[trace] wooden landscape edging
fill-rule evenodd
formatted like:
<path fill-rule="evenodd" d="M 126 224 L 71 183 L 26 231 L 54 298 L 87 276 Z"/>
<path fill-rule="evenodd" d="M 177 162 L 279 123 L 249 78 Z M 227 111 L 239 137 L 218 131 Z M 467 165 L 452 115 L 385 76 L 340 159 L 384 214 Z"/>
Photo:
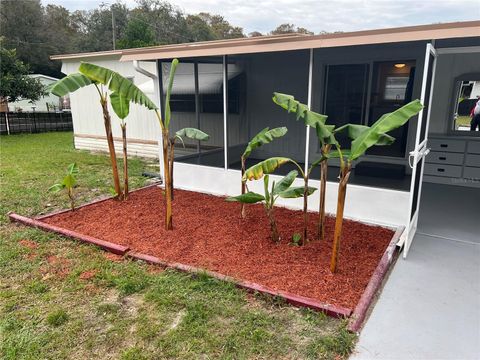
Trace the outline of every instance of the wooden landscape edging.
<path fill-rule="evenodd" d="M 358 332 L 362 328 L 363 324 L 366 319 L 369 312 L 373 307 L 374 301 L 391 267 L 395 262 L 399 255 L 399 251 L 396 245 L 405 228 L 403 226 L 398 227 L 392 238 L 392 239 L 384 253 L 371 277 L 369 282 L 355 308 L 348 324 L 348 330 L 352 332 Z"/>
<path fill-rule="evenodd" d="M 154 256 L 133 251 L 128 251 L 126 256 L 137 260 L 141 260 L 151 264 L 159 265 L 165 268 L 170 268 L 187 273 L 200 274 L 205 274 L 209 276 L 224 281 L 232 282 L 236 286 L 251 292 L 256 292 L 281 298 L 291 305 L 308 308 L 322 312 L 333 317 L 340 318 L 349 317 L 353 313 L 351 309 L 324 303 L 314 299 L 297 295 L 284 291 L 277 290 L 255 283 L 247 281 L 240 281 L 232 277 L 224 275 L 220 273 L 207 270 L 192 266 L 174 262 L 168 262 L 160 259 Z"/>
<path fill-rule="evenodd" d="M 398 227 L 371 277 L 369 282 L 354 310 L 321 302 L 315 299 L 293 294 L 285 291 L 278 290 L 259 284 L 247 281 L 239 280 L 223 274 L 196 267 L 175 262 L 168 262 L 154 256 L 130 250 L 128 247 L 103 240 L 43 222 L 43 220 L 72 210 L 68 209 L 54 212 L 34 218 L 29 218 L 11 212 L 7 214 L 11 221 L 58 234 L 86 243 L 95 245 L 107 251 L 133 259 L 139 260 L 166 268 L 170 268 L 180 271 L 193 274 L 204 274 L 217 279 L 230 282 L 241 288 L 251 292 L 256 292 L 281 298 L 290 304 L 299 307 L 304 307 L 323 312 L 327 315 L 338 318 L 350 317 L 348 330 L 352 332 L 359 332 L 373 305 L 376 295 L 384 282 L 390 269 L 398 257 L 399 252 L 396 245 L 405 227 Z M 79 206 L 75 209 L 87 207 L 113 198 L 111 197 L 104 197 Z M 139 191 L 159 184 L 152 184 L 132 191 Z"/>

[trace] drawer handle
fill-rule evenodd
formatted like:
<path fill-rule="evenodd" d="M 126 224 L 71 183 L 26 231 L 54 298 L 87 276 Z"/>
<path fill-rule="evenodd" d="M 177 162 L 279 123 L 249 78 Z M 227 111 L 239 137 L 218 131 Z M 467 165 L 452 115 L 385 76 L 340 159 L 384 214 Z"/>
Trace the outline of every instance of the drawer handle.
<path fill-rule="evenodd" d="M 446 157 L 442 156 L 441 157 L 440 155 L 439 160 L 446 160 Z"/>
<path fill-rule="evenodd" d="M 440 172 L 445 172 L 445 169 L 441 168 L 437 168 L 437 171 Z"/>
<path fill-rule="evenodd" d="M 449 147 L 448 146 L 448 144 L 440 144 L 440 147 L 445 148 Z"/>

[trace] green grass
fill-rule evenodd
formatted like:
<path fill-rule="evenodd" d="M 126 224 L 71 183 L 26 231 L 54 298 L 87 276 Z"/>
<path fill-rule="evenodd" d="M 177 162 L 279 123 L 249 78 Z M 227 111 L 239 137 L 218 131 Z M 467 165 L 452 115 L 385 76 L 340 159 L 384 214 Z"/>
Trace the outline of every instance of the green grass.
<path fill-rule="evenodd" d="M 46 191 L 49 186 L 60 179 L 69 163 L 76 161 L 80 169 L 77 192 L 79 203 L 109 193 L 111 176 L 107 156 L 73 150 L 71 132 L 0 137 L 0 208 L 0 359 L 83 359 L 87 358 L 130 359 L 253 359 L 345 359 L 351 351 L 356 338 L 345 330 L 345 323 L 311 311 L 293 308 L 271 298 L 249 295 L 230 284 L 204 276 L 192 276 L 174 271 L 161 271 L 157 268 L 140 262 L 107 260 L 104 251 L 34 229 L 9 223 L 6 214 L 11 211 L 26 215 L 34 215 L 69 206 L 65 194 L 53 194 Z M 145 160 L 133 159 L 129 161 L 132 188 L 144 185 L 146 180 L 139 175 L 144 170 L 153 170 Z"/>
<path fill-rule="evenodd" d="M 471 121 L 471 117 L 469 116 L 458 116 L 456 119 L 456 128 L 458 129 L 459 126 L 465 126 L 470 128 Z"/>

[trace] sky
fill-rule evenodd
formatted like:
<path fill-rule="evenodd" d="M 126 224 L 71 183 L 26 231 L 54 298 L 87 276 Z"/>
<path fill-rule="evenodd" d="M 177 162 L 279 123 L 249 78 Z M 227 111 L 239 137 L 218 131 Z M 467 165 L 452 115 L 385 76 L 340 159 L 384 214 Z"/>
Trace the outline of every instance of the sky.
<path fill-rule="evenodd" d="M 317 33 L 321 31 L 351 31 L 391 27 L 471 20 L 480 20 L 480 0 L 327 0 L 188 0 L 173 0 L 169 2 L 178 7 L 186 13 L 210 12 L 224 16 L 233 25 L 243 27 L 245 33 L 256 31 L 266 33 L 282 23 L 292 23 L 297 26 L 306 28 Z M 113 4 L 114 0 L 41 0 L 45 4 L 52 4 L 61 5 L 70 10 L 88 10 L 96 7 L 103 2 Z M 135 7 L 135 0 L 122 0 L 129 7 Z"/>

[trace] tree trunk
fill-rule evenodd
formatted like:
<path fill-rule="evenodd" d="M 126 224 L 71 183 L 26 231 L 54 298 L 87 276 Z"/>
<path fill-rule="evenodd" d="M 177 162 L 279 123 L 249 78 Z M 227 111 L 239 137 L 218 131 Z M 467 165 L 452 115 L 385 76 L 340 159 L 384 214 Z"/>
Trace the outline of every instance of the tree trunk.
<path fill-rule="evenodd" d="M 341 170 L 341 177 L 339 183 L 338 195 L 336 216 L 334 236 L 330 268 L 331 272 L 335 273 L 337 269 L 337 265 L 340 243 L 342 232 L 343 218 L 347 187 L 348 179 L 350 175 L 350 165 Z"/>
<path fill-rule="evenodd" d="M 242 155 L 241 160 L 241 194 L 245 194 L 246 190 L 246 181 L 243 180 L 243 177 L 245 173 L 245 160 Z M 246 216 L 246 208 L 244 203 L 241 203 L 241 214 L 242 218 L 245 218 Z"/>
<path fill-rule="evenodd" d="M 271 230 L 271 237 L 274 242 L 277 243 L 281 240 L 280 239 L 276 222 L 274 215 L 274 209 L 272 208 L 270 209 L 266 208 L 267 215 L 269 219 Z"/>
<path fill-rule="evenodd" d="M 118 198 L 122 198 L 122 193 L 119 176 L 116 157 L 114 143 L 111 126 L 111 119 L 109 114 L 107 105 L 107 101 L 102 99 L 101 102 L 103 112 L 104 122 L 105 129 L 108 146 L 113 175 L 114 184 L 114 188 Z"/>
<path fill-rule="evenodd" d="M 320 164 L 321 171 L 320 180 L 320 194 L 319 211 L 318 234 L 318 239 L 323 241 L 325 238 L 325 212 L 326 190 L 326 185 L 328 166 L 327 159 Z"/>
<path fill-rule="evenodd" d="M 172 202 L 170 180 L 169 152 L 169 144 L 168 131 L 162 131 L 163 142 L 162 140 L 163 146 L 164 174 L 164 185 L 166 201 L 165 226 L 166 230 L 173 230 L 172 215 Z"/>
<path fill-rule="evenodd" d="M 123 167 L 124 183 L 123 196 L 123 200 L 127 200 L 128 199 L 129 191 L 129 184 L 128 169 L 127 148 L 126 127 L 126 123 L 122 123 L 124 124 L 121 124 L 122 135 L 123 151 Z"/>
<path fill-rule="evenodd" d="M 326 209 L 325 211 L 326 191 L 326 187 L 328 168 L 328 160 L 325 160 L 320 163 L 320 190 L 319 213 L 318 232 L 317 236 L 318 240 L 325 240 L 325 217 Z M 322 155 L 328 154 L 329 150 L 330 152 L 331 145 L 323 145 L 321 151 Z"/>
<path fill-rule="evenodd" d="M 303 205 L 303 232 L 302 245 L 306 244 L 308 240 L 308 185 L 309 177 L 307 173 L 304 178 L 304 184 Z"/>
<path fill-rule="evenodd" d="M 173 175 L 174 167 L 174 141 L 173 138 L 170 142 L 169 161 L 169 165 L 170 185 L 170 190 L 172 202 L 174 199 L 174 179 L 173 181 L 174 173 Z"/>

